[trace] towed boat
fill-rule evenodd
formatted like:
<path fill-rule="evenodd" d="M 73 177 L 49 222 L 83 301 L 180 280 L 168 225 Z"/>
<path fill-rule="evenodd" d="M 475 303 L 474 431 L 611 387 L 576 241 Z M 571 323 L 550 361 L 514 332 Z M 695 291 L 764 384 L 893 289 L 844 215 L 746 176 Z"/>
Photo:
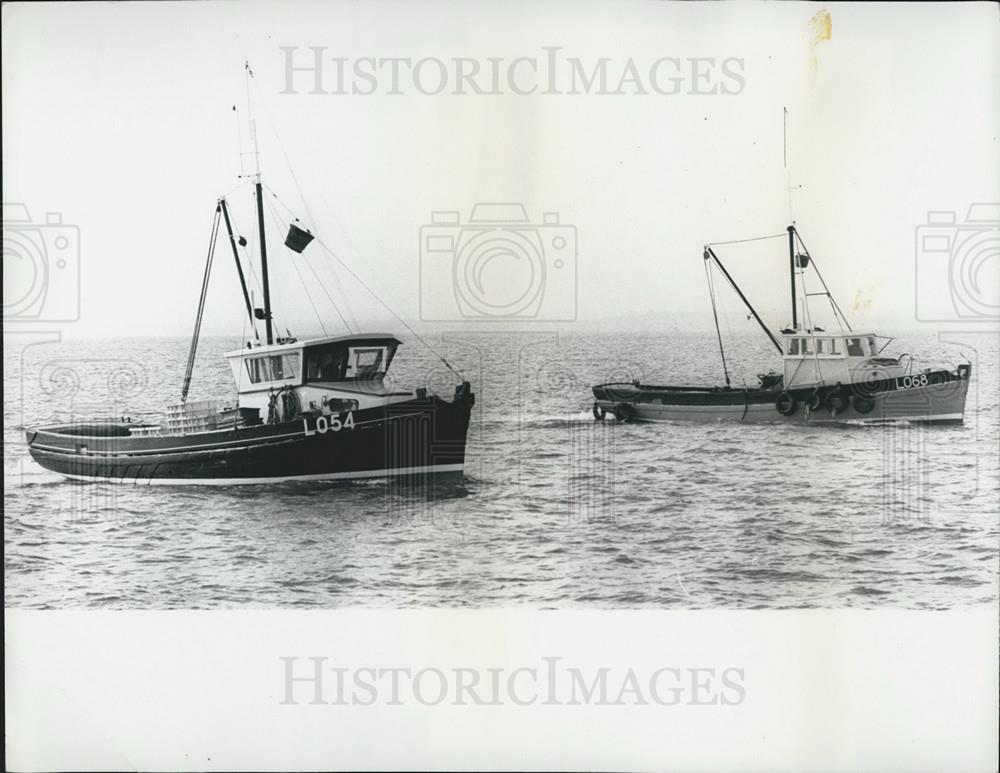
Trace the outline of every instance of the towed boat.
<path fill-rule="evenodd" d="M 468 429 L 475 398 L 470 385 L 443 357 L 437 356 L 459 381 L 452 394 L 440 397 L 423 388 L 397 388 L 387 374 L 402 341 L 387 333 L 356 333 L 303 340 L 274 336 L 264 221 L 264 191 L 258 166 L 252 176 L 256 208 L 263 307 L 253 307 L 243 263 L 253 270 L 253 260 L 239 253 L 248 241 L 235 233 L 226 197 L 218 198 L 192 340 L 179 402 L 168 406 L 163 421 L 86 420 L 29 427 L 25 431 L 29 454 L 40 466 L 72 479 L 141 484 L 229 485 L 324 480 L 348 480 L 419 475 L 462 475 Z M 254 338 L 241 349 L 226 354 L 236 385 L 234 401 L 205 400 L 189 402 L 188 397 L 220 223 L 225 225 Z M 312 232 L 292 222 L 285 243 L 291 257 L 304 251 L 314 239 Z M 266 328 L 263 341 L 256 330 L 258 321 Z"/>
<path fill-rule="evenodd" d="M 962 424 L 972 365 L 964 362 L 955 367 L 917 367 L 918 360 L 907 353 L 894 358 L 882 355 L 892 338 L 853 330 L 833 298 L 793 224 L 787 230 L 790 262 L 792 324 L 775 335 L 762 320 L 720 260 L 710 244 L 703 251 L 725 382 L 724 386 L 661 386 L 630 382 L 593 385 L 593 415 L 599 421 L 612 414 L 619 421 L 670 421 L 674 420 L 801 423 L 816 424 L 871 424 L 901 421 L 930 424 Z M 756 387 L 732 387 L 726 361 L 710 272 L 713 267 L 721 272 L 776 349 L 783 362 L 783 371 L 759 374 Z M 810 322 L 807 298 L 818 295 L 828 297 L 840 331 L 832 332 Z M 805 272 L 811 266 L 822 285 L 823 292 L 805 293 Z M 802 288 L 803 319 L 798 318 L 798 287 Z"/>

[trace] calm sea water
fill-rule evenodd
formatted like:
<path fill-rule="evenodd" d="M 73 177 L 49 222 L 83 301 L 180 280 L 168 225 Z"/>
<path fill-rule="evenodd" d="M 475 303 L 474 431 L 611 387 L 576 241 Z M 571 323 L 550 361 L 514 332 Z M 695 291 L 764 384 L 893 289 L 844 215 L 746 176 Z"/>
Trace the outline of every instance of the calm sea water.
<path fill-rule="evenodd" d="M 9 337 L 5 345 L 4 456 L 5 599 L 7 606 L 113 608 L 499 606 L 637 608 L 955 607 L 997 601 L 1000 493 L 997 341 L 995 335 L 966 335 L 944 344 L 935 336 L 902 336 L 889 350 L 919 352 L 947 362 L 974 360 L 965 427 L 822 428 L 723 424 L 600 425 L 590 417 L 590 383 L 633 378 L 662 383 L 719 382 L 714 335 L 483 334 L 431 339 L 473 383 L 477 394 L 464 481 L 432 488 L 381 481 L 222 488 L 158 488 L 70 483 L 30 462 L 18 426 L 44 420 L 111 415 L 153 419 L 179 392 L 188 341 L 164 339 L 36 343 Z M 400 382 L 450 393 L 455 379 L 416 342 L 407 342 L 392 369 Z M 211 338 L 202 344 L 191 397 L 228 396 L 232 377 L 220 354 L 239 342 Z M 735 378 L 779 366 L 757 336 L 732 345 Z"/>

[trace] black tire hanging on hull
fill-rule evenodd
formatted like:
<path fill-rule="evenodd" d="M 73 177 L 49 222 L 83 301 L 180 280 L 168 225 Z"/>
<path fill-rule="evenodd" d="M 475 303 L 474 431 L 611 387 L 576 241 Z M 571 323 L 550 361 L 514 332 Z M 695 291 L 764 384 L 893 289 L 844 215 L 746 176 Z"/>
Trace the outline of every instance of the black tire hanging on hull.
<path fill-rule="evenodd" d="M 834 417 L 846 410 L 850 404 L 850 398 L 841 391 L 835 391 L 828 394 L 823 402 L 825 407 Z"/>
<path fill-rule="evenodd" d="M 790 416 L 795 413 L 798 407 L 798 401 L 794 396 L 787 392 L 783 392 L 775 399 L 775 408 L 782 416 Z"/>
<path fill-rule="evenodd" d="M 875 401 L 869 397 L 858 395 L 853 398 L 852 403 L 855 410 L 860 414 L 867 414 L 871 412 L 875 405 Z"/>

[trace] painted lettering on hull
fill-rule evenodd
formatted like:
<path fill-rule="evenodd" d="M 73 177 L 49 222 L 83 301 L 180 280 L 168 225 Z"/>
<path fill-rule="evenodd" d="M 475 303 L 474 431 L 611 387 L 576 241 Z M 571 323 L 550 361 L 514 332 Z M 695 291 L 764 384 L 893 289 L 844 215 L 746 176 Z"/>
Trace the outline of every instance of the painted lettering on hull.
<path fill-rule="evenodd" d="M 897 379 L 897 388 L 903 389 L 907 389 L 927 386 L 929 382 L 928 375 L 923 373 L 911 376 L 905 376 Z"/>
<path fill-rule="evenodd" d="M 328 432 L 337 432 L 347 429 L 353 429 L 355 426 L 353 412 L 347 412 L 343 420 L 340 415 L 332 415 L 328 416 L 322 415 L 314 417 L 303 417 L 303 425 L 304 435 L 308 437 L 319 434 L 325 434 Z"/>

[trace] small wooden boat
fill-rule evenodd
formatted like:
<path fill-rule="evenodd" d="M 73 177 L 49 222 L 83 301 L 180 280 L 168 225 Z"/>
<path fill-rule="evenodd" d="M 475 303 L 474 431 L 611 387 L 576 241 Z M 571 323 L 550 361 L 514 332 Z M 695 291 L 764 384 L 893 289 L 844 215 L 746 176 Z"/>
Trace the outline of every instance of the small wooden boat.
<path fill-rule="evenodd" d="M 784 372 L 761 374 L 755 387 L 732 387 L 715 306 L 714 287 L 709 283 L 725 381 L 721 386 L 654 386 L 637 382 L 594 385 L 594 418 L 600 421 L 610 414 L 620 421 L 665 421 L 676 420 L 758 422 L 837 423 L 877 423 L 901 421 L 934 424 L 962 424 L 972 364 L 960 363 L 954 370 L 944 367 L 918 367 L 913 356 L 886 357 L 881 354 L 892 339 L 869 332 L 853 331 L 829 291 L 793 224 L 787 228 L 791 279 L 792 325 L 780 331 L 780 339 L 766 326 L 709 244 L 702 254 L 708 268 L 718 268 L 781 355 Z M 832 333 L 809 322 L 808 297 L 817 295 L 827 296 L 841 330 Z M 802 293 L 803 320 L 799 320 L 797 284 L 803 287 L 804 273 L 811 265 L 822 285 L 824 292 Z"/>

